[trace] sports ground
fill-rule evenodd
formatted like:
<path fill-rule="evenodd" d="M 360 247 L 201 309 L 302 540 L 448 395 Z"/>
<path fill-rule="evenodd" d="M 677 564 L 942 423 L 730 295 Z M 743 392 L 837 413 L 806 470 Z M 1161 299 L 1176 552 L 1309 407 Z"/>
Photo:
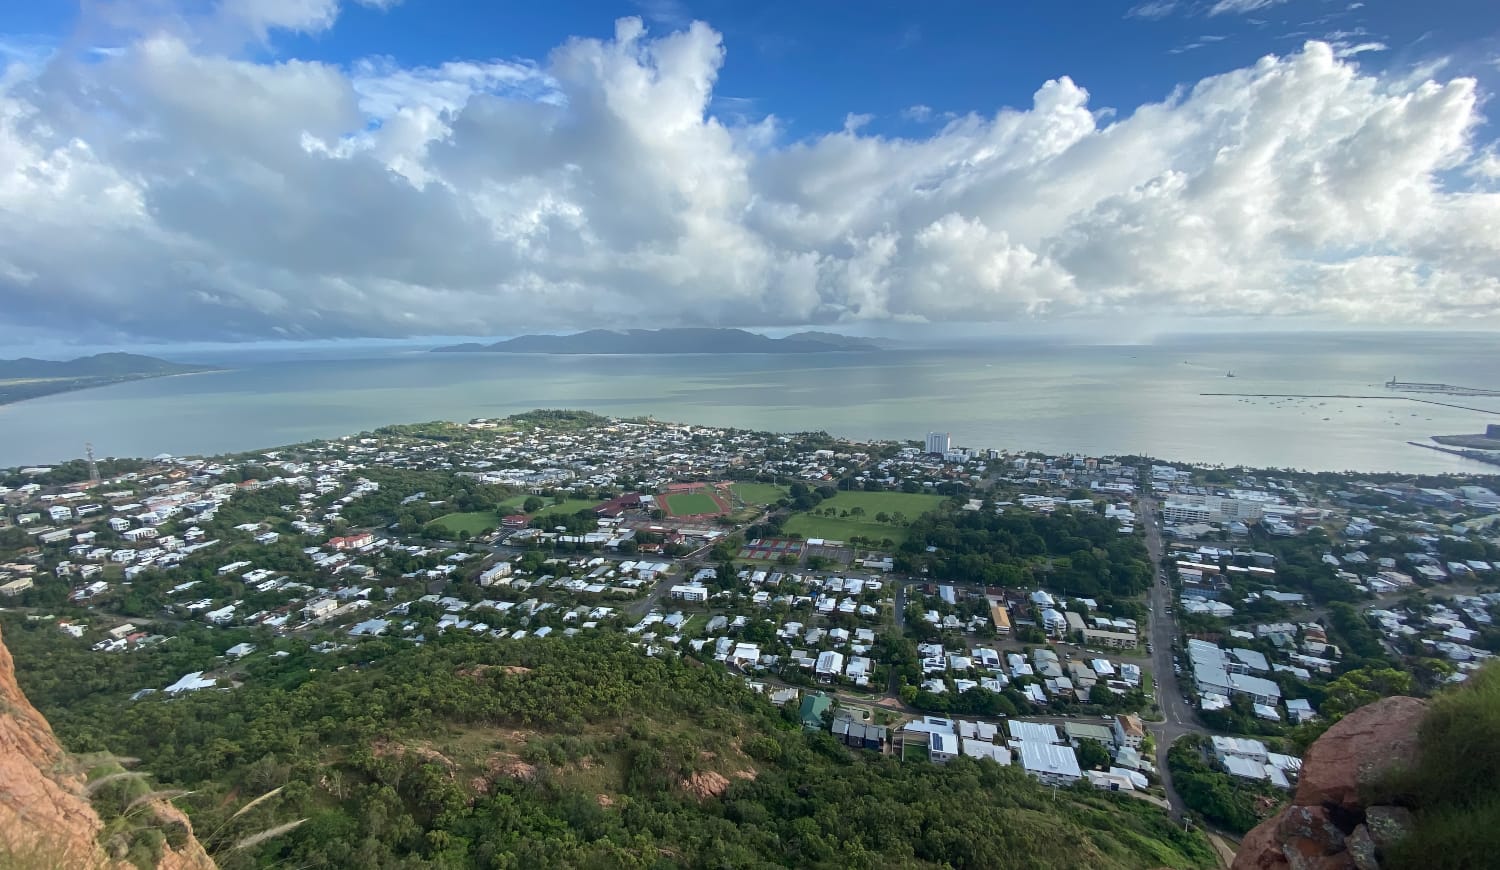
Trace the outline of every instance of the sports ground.
<path fill-rule="evenodd" d="M 670 484 L 658 499 L 666 515 L 674 518 L 685 519 L 705 518 L 728 514 L 732 509 L 729 493 L 716 484 L 690 483 L 690 484 Z"/>

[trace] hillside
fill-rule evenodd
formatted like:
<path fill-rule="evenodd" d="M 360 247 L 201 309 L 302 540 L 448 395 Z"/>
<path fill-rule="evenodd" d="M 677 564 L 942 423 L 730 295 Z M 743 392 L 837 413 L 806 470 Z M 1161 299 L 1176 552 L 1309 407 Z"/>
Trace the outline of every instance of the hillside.
<path fill-rule="evenodd" d="M 125 353 L 104 353 L 63 361 L 45 360 L 27 357 L 0 361 L 0 405 L 51 394 L 147 378 L 206 371 L 205 367 L 175 363 L 148 356 Z"/>
<path fill-rule="evenodd" d="M 105 823 L 95 805 L 111 796 L 99 777 L 86 777 L 89 762 L 68 756 L 59 746 L 47 721 L 35 710 L 17 685 L 11 654 L 0 639 L 0 867 L 153 867 L 189 870 L 214 866 L 195 838 L 185 818 L 168 802 L 154 799 L 145 790 L 131 797 L 138 810 L 131 824 Z M 116 774 L 125 779 L 135 779 L 127 774 Z"/>
<path fill-rule="evenodd" d="M 1184 832 L 1153 805 L 1086 789 L 1046 791 L 1014 769 L 961 759 L 944 766 L 855 753 L 823 732 L 809 733 L 717 665 L 676 658 L 651 658 L 619 639 L 582 637 L 506 643 L 446 634 L 421 646 L 383 639 L 320 655 L 296 640 L 275 640 L 289 655 L 249 660 L 234 689 L 128 701 L 130 691 L 213 660 L 196 638 L 101 661 L 48 627 L 20 624 L 9 636 L 23 665 L 23 679 L 74 749 L 130 754 L 165 785 L 192 791 L 177 803 L 189 810 L 199 830 L 269 829 L 303 820 L 299 826 L 246 850 L 216 855 L 224 867 L 291 866 L 933 867 L 1122 868 L 1212 866 L 1211 852 L 1198 832 Z M 238 820 L 229 815 L 250 796 L 272 795 Z"/>
<path fill-rule="evenodd" d="M 569 335 L 524 335 L 486 345 L 471 343 L 435 348 L 433 352 L 477 352 L 599 355 L 626 354 L 794 354 L 879 350 L 879 345 L 870 340 L 820 332 L 803 332 L 778 339 L 738 329 L 680 328 L 653 330 L 592 330 Z"/>
<path fill-rule="evenodd" d="M 1385 698 L 1353 711 L 1329 728 L 1309 747 L 1291 804 L 1247 834 L 1236 857 L 1233 870 L 1291 870 L 1312 866 L 1328 870 L 1456 870 L 1493 865 L 1500 851 L 1500 796 L 1493 787 L 1500 778 L 1500 665 L 1491 664 L 1471 676 L 1467 682 L 1428 701 L 1399 696 Z"/>

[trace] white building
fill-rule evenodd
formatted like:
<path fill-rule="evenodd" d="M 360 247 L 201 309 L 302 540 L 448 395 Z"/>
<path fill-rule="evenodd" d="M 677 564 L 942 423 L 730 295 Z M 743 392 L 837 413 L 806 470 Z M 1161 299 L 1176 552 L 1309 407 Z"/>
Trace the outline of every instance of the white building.
<path fill-rule="evenodd" d="M 709 592 L 707 587 L 697 584 L 678 584 L 670 587 L 670 598 L 693 602 L 706 602 Z"/>
<path fill-rule="evenodd" d="M 949 433 L 929 432 L 926 437 L 926 448 L 925 452 L 929 454 L 946 455 L 951 449 L 951 438 Z"/>
<path fill-rule="evenodd" d="M 1067 786 L 1079 780 L 1082 776 L 1073 747 L 1023 740 L 1019 742 L 1019 753 L 1021 762 L 1027 773 L 1035 777 L 1045 785 Z"/>

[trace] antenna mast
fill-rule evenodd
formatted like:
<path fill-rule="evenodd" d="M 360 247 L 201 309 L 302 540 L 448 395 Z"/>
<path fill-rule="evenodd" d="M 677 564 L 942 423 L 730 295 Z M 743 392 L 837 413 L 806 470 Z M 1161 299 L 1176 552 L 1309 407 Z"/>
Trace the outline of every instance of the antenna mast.
<path fill-rule="evenodd" d="M 100 475 L 91 442 L 87 442 L 85 446 L 86 450 L 86 457 L 90 483 L 96 485 L 100 482 Z"/>

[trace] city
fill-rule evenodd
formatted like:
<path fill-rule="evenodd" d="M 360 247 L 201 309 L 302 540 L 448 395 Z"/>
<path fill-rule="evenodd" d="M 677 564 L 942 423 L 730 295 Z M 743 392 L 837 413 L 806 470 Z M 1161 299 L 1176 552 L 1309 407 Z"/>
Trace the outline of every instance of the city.
<path fill-rule="evenodd" d="M 711 662 L 843 744 L 915 763 L 943 764 L 961 756 L 1017 766 L 1045 785 L 1089 784 L 1232 828 L 1244 824 L 1242 805 L 1219 806 L 1174 786 L 1174 777 L 1213 778 L 1246 800 L 1295 787 L 1303 747 L 1325 708 L 1465 679 L 1500 649 L 1494 617 L 1500 604 L 1500 496 L 1478 483 L 1203 468 L 1130 457 L 1049 456 L 957 447 L 941 432 L 915 443 L 843 441 L 820 433 L 772 434 L 560 412 L 405 427 L 238 456 L 94 462 L 11 470 L 1 478 L 0 587 L 6 618 L 45 626 L 102 657 L 142 656 L 192 630 L 221 637 L 194 670 L 132 692 L 131 699 L 243 686 L 259 661 L 301 650 L 361 660 L 361 645 L 379 637 L 419 645 L 445 634 L 468 633 L 500 644 L 614 634 L 645 655 Z"/>

